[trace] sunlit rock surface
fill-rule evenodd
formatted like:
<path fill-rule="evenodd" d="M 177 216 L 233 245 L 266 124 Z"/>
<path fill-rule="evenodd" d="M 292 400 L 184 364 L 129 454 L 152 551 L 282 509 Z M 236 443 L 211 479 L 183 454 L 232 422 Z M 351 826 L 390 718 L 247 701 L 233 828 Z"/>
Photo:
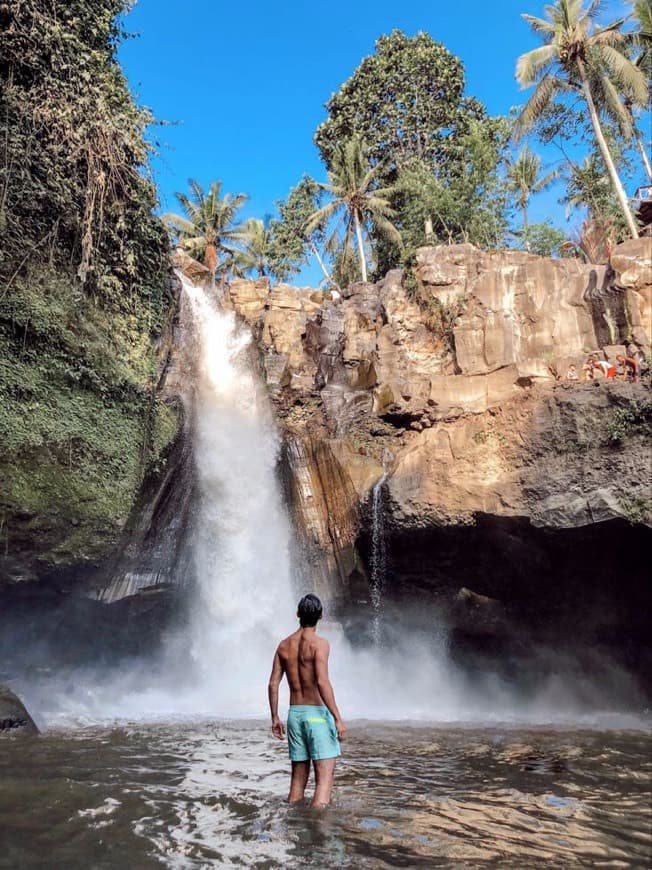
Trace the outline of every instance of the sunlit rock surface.
<path fill-rule="evenodd" d="M 377 284 L 354 284 L 337 301 L 307 288 L 278 287 L 268 292 L 264 282 L 233 282 L 228 299 L 258 337 L 264 369 L 287 445 L 284 460 L 290 501 L 316 583 L 326 597 L 360 599 L 368 588 L 370 492 L 385 472 L 386 528 L 395 556 L 386 594 L 435 596 L 445 588 L 457 595 L 461 587 L 506 601 L 530 597 L 544 576 L 545 546 L 559 554 L 551 584 L 570 583 L 571 563 L 564 555 L 563 535 L 582 528 L 595 529 L 611 549 L 624 527 L 633 529 L 628 538 L 642 547 L 651 521 L 652 487 L 649 447 L 649 382 L 568 383 L 563 376 L 572 362 L 580 373 L 590 351 L 614 362 L 617 353 L 645 355 L 650 346 L 650 239 L 616 247 L 609 267 L 598 267 L 571 260 L 551 260 L 519 251 L 484 252 L 468 245 L 419 249 L 416 259 L 416 281 L 396 269 Z M 465 581 L 459 566 L 473 573 L 473 560 L 455 549 L 468 547 L 480 567 L 493 521 L 513 524 L 508 535 L 496 529 L 496 570 Z M 608 568 L 597 550 L 584 558 L 600 585 Z M 500 575 L 509 576 L 515 552 L 525 575 L 523 581 L 499 583 Z M 635 587 L 640 570 L 625 551 L 620 560 Z M 446 566 L 435 566 L 439 546 Z M 458 529 L 460 537 L 437 538 Z"/>

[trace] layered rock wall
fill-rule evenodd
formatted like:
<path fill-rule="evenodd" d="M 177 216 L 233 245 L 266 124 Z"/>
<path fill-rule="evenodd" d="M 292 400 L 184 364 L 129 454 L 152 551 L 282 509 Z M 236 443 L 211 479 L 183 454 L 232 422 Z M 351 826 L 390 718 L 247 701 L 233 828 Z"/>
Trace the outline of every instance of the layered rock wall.
<path fill-rule="evenodd" d="M 254 331 L 261 348 L 265 376 L 289 442 L 303 445 L 295 462 L 294 510 L 298 524 L 309 541 L 313 567 L 320 552 L 335 595 L 351 584 L 359 589 L 360 565 L 351 551 L 356 529 L 363 525 L 369 491 L 385 472 L 389 527 L 406 530 L 451 525 L 472 526 L 480 515 L 523 518 L 535 526 L 563 529 L 619 518 L 646 518 L 650 504 L 650 467 L 648 449 L 649 389 L 643 384 L 598 380 L 585 384 L 563 380 L 571 362 L 580 370 L 590 352 L 609 359 L 624 350 L 643 359 L 650 349 L 650 239 L 641 239 L 617 247 L 607 268 L 569 260 L 551 260 L 517 251 L 483 252 L 469 245 L 419 249 L 416 258 L 415 280 L 397 269 L 378 284 L 353 284 L 338 302 L 318 290 L 279 285 L 270 290 L 266 281 L 236 281 L 230 286 L 228 300 Z M 614 436 L 616 423 L 630 415 L 623 438 Z M 328 456 L 328 471 L 319 468 L 318 456 Z M 347 509 L 332 507 L 343 498 Z"/>

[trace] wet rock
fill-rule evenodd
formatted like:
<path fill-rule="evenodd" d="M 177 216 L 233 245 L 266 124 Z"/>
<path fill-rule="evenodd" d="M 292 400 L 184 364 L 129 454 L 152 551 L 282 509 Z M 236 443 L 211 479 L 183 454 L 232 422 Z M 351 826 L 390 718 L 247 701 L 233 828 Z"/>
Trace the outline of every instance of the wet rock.
<path fill-rule="evenodd" d="M 39 733 L 38 728 L 22 702 L 11 689 L 5 686 L 0 686 L 0 736 L 15 735 L 34 735 Z"/>

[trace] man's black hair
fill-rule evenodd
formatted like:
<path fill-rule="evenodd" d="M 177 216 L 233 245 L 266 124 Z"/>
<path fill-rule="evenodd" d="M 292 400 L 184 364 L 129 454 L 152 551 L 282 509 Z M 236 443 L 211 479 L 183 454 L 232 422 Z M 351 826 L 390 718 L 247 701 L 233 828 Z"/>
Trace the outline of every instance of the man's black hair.
<path fill-rule="evenodd" d="M 323 610 L 321 602 L 319 598 L 312 594 L 307 594 L 299 601 L 297 614 L 299 618 L 301 627 L 314 627 L 322 615 Z"/>

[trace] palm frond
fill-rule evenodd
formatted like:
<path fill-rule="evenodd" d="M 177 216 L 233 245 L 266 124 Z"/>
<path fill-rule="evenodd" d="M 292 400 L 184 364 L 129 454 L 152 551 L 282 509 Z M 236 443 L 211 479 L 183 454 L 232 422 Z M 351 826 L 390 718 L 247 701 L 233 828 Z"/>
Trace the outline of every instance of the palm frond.
<path fill-rule="evenodd" d="M 340 200 L 334 200 L 317 210 L 305 224 L 304 231 L 308 235 L 324 225 L 329 221 L 331 217 L 335 214 L 342 208 L 343 204 Z"/>
<path fill-rule="evenodd" d="M 638 67 L 616 49 L 609 45 L 602 44 L 599 50 L 599 56 L 609 72 L 611 77 L 616 81 L 622 90 L 630 92 L 635 102 L 643 106 L 647 105 L 649 101 L 649 93 L 648 84 L 644 75 Z"/>
<path fill-rule="evenodd" d="M 557 93 L 567 89 L 565 83 L 559 78 L 549 72 L 538 84 L 516 121 L 514 127 L 514 138 L 520 138 L 538 119 Z"/>
<path fill-rule="evenodd" d="M 544 45 L 522 55 L 518 58 L 516 66 L 516 78 L 522 88 L 528 87 L 538 81 L 541 76 L 545 74 L 550 67 L 558 57 L 558 48 L 554 45 Z"/>
<path fill-rule="evenodd" d="M 161 219 L 165 225 L 174 230 L 181 235 L 184 235 L 190 237 L 196 235 L 196 226 L 191 221 L 180 215 L 172 213 L 167 213 L 162 215 Z"/>
<path fill-rule="evenodd" d="M 624 104 L 618 91 L 609 77 L 605 75 L 601 77 L 600 85 L 601 95 L 601 106 L 608 116 L 612 118 L 616 123 L 621 132 L 626 139 L 631 138 L 633 131 L 633 117 Z"/>
<path fill-rule="evenodd" d="M 527 14 L 523 13 L 521 16 L 531 27 L 535 32 L 547 37 L 551 37 L 554 33 L 554 24 L 550 21 Z"/>

